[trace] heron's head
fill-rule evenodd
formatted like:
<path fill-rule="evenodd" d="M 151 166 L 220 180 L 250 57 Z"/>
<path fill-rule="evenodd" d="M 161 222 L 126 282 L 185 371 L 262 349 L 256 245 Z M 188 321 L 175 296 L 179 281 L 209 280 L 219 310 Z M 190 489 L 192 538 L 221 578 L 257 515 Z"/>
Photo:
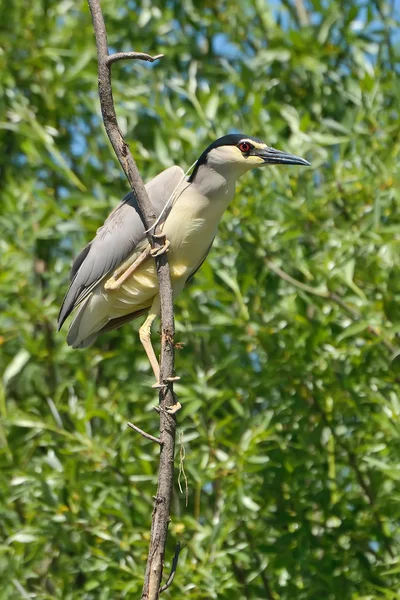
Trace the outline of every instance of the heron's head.
<path fill-rule="evenodd" d="M 242 134 L 229 134 L 218 139 L 209 146 L 203 153 L 198 160 L 189 181 L 193 181 L 199 169 L 203 166 L 211 170 L 226 174 L 230 174 L 237 178 L 244 173 L 251 169 L 268 165 L 294 165 L 311 166 L 308 161 L 292 154 L 269 147 L 266 143 L 256 138 Z"/>

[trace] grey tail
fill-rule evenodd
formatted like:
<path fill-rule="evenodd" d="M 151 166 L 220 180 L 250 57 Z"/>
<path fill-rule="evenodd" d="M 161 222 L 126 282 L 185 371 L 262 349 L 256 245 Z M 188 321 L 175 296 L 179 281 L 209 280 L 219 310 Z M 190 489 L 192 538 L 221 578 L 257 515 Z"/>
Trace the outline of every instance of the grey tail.
<path fill-rule="evenodd" d="M 83 349 L 91 345 L 96 340 L 99 335 L 119 328 L 125 324 L 139 317 L 147 312 L 149 308 L 145 308 L 127 315 L 112 319 L 107 322 L 95 332 L 82 340 L 77 341 L 80 323 L 83 314 L 78 313 L 71 325 L 67 337 L 67 343 L 75 349 Z"/>

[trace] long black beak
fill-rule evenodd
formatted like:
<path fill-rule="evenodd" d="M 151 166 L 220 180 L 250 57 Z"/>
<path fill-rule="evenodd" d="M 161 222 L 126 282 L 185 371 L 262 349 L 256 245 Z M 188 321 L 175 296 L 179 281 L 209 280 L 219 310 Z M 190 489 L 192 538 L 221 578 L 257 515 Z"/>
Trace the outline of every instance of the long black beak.
<path fill-rule="evenodd" d="M 312 166 L 307 160 L 292 154 L 274 149 L 274 148 L 269 147 L 264 150 L 261 150 L 258 155 L 263 159 L 265 164 L 276 164 L 293 165 Z"/>

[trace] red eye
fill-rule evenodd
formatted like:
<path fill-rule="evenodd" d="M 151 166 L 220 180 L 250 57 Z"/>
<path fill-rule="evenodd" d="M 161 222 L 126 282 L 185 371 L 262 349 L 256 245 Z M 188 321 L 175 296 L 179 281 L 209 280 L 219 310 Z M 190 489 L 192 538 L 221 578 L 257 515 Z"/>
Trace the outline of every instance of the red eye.
<path fill-rule="evenodd" d="M 250 143 L 244 141 L 239 144 L 238 147 L 239 148 L 241 152 L 246 153 L 250 152 L 250 151 L 252 147 L 250 144 Z"/>

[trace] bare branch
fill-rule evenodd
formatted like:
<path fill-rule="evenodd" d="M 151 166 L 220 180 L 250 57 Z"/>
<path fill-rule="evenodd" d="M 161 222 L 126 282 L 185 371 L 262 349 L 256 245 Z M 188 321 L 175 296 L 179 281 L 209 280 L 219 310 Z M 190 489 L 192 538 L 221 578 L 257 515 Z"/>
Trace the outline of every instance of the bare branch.
<path fill-rule="evenodd" d="M 162 444 L 161 443 L 160 439 L 155 437 L 150 434 L 147 433 L 132 423 L 128 421 L 128 427 L 129 427 L 141 435 L 145 438 L 158 444 Z"/>
<path fill-rule="evenodd" d="M 99 0 L 87 0 L 91 11 L 96 41 L 98 64 L 98 89 L 102 115 L 105 128 L 116 155 L 137 199 L 141 216 L 147 231 L 155 221 L 155 214 L 137 167 L 120 130 L 115 112 L 111 81 L 110 60 L 105 23 L 100 5 Z"/>
<path fill-rule="evenodd" d="M 176 422 L 175 417 L 168 414 L 166 409 L 175 404 L 172 378 L 174 374 L 174 320 L 172 288 L 167 253 L 165 252 L 155 257 L 158 279 L 161 310 L 161 342 L 160 379 L 168 384 L 159 392 L 160 420 L 160 457 L 157 492 L 153 511 L 149 553 L 142 596 L 143 600 L 157 600 L 159 596 L 170 511 L 174 468 L 174 457 Z M 151 61 L 156 60 L 160 55 L 154 57 L 141 53 L 117 53 L 110 56 L 108 52 L 108 45 L 105 24 L 99 0 L 88 0 L 96 40 L 98 63 L 98 89 L 102 115 L 105 128 L 116 155 L 137 199 L 140 215 L 144 224 L 152 248 L 161 248 L 162 244 L 161 238 L 151 234 L 150 231 L 155 222 L 155 213 L 134 160 L 119 128 L 114 106 L 111 81 L 111 64 L 119 60 L 136 59 Z"/>

